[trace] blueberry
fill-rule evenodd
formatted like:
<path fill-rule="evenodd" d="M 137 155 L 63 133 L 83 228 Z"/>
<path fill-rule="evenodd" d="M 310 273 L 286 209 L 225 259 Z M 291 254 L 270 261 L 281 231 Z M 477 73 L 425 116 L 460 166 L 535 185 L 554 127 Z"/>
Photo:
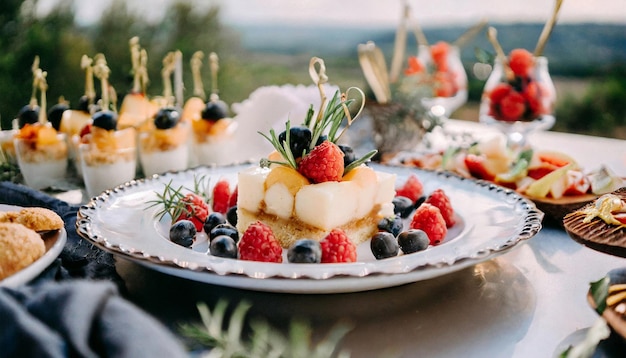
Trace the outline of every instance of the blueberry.
<path fill-rule="evenodd" d="M 115 130 L 117 126 L 117 114 L 111 111 L 105 110 L 107 111 L 101 111 L 97 112 L 92 116 L 93 120 L 92 125 L 106 130 Z"/>
<path fill-rule="evenodd" d="M 238 225 L 237 224 L 237 218 L 238 220 L 237 211 L 237 207 L 236 205 L 229 208 L 226 214 L 227 222 L 234 226 Z"/>
<path fill-rule="evenodd" d="M 417 200 L 414 205 L 414 208 L 418 208 L 421 204 L 425 202 L 427 198 L 426 196 L 422 195 Z"/>
<path fill-rule="evenodd" d="M 412 229 L 401 233 L 398 237 L 398 243 L 403 253 L 408 254 L 416 252 L 425 250 L 429 245 L 429 239 L 427 235 L 424 231 L 417 229 Z"/>
<path fill-rule="evenodd" d="M 203 230 L 204 228 L 205 233 L 209 233 L 217 226 L 221 224 L 227 224 L 226 217 L 225 219 L 224 215 L 218 212 L 211 212 L 213 213 L 209 214 L 203 225 Z"/>
<path fill-rule="evenodd" d="M 344 154 L 344 167 L 346 167 L 357 159 L 353 149 L 349 146 L 345 145 L 339 145 L 339 147 Z"/>
<path fill-rule="evenodd" d="M 394 213 L 401 216 L 401 218 L 407 218 L 411 214 L 414 209 L 414 204 L 411 199 L 403 196 L 396 196 L 392 201 L 394 208 Z"/>
<path fill-rule="evenodd" d="M 399 245 L 394 235 L 388 232 L 379 232 L 372 237 L 370 243 L 370 247 L 372 252 L 376 259 L 383 259 L 391 257 L 397 256 L 399 249 Z"/>
<path fill-rule="evenodd" d="M 79 98 L 77 109 L 78 110 L 89 114 L 92 104 L 92 102 L 88 96 L 84 95 Z"/>
<path fill-rule="evenodd" d="M 216 121 L 221 119 L 227 117 L 228 113 L 228 107 L 226 103 L 220 100 L 212 100 L 207 102 L 201 114 L 202 118 L 203 119 L 211 121 Z"/>
<path fill-rule="evenodd" d="M 61 102 L 54 105 L 50 108 L 47 114 L 49 123 L 50 122 L 54 129 L 58 131 L 60 129 L 60 125 L 62 118 L 64 112 L 70 108 L 66 103 Z"/>
<path fill-rule="evenodd" d="M 403 225 L 402 218 L 398 215 L 390 217 L 386 217 L 379 220 L 378 225 L 378 229 L 392 234 L 395 238 L 403 229 Z"/>
<path fill-rule="evenodd" d="M 180 116 L 179 112 L 175 108 L 167 107 L 168 108 L 163 108 L 158 111 L 155 116 L 154 121 L 155 127 L 158 129 L 166 129 L 173 128 L 179 122 Z"/>
<path fill-rule="evenodd" d="M 289 146 L 294 157 L 294 158 L 298 158 L 302 157 L 303 150 L 308 150 L 311 143 L 312 137 L 312 133 L 309 128 L 302 126 L 290 127 L 290 141 Z M 286 131 L 281 132 L 278 138 L 281 145 L 286 139 Z"/>
<path fill-rule="evenodd" d="M 210 240 L 212 240 L 218 236 L 224 235 L 229 236 L 237 243 L 239 239 L 239 234 L 236 228 L 233 226 L 229 224 L 220 224 L 216 226 L 209 232 L 209 236 Z"/>
<path fill-rule="evenodd" d="M 328 136 L 326 135 L 320 135 L 317 140 L 315 145 L 317 146 L 324 142 L 324 141 L 328 140 Z"/>
<path fill-rule="evenodd" d="M 288 262 L 293 263 L 321 263 L 321 247 L 319 242 L 314 240 L 308 239 L 300 239 L 293 244 L 288 250 L 287 254 Z"/>
<path fill-rule="evenodd" d="M 188 220 L 180 220 L 174 224 L 170 227 L 169 236 L 170 240 L 175 243 L 182 246 L 186 247 L 190 247 L 192 245 L 194 237 L 196 234 L 196 229 L 194 223 Z"/>
<path fill-rule="evenodd" d="M 18 122 L 18 126 L 21 130 L 26 124 L 33 124 L 38 122 L 39 118 L 39 113 L 40 107 L 36 105 L 26 105 L 20 109 L 17 115 Z"/>
<path fill-rule="evenodd" d="M 230 236 L 224 235 L 220 235 L 211 240 L 209 248 L 209 253 L 214 256 L 226 258 L 232 258 L 236 259 L 238 256 L 238 249 L 236 243 Z"/>

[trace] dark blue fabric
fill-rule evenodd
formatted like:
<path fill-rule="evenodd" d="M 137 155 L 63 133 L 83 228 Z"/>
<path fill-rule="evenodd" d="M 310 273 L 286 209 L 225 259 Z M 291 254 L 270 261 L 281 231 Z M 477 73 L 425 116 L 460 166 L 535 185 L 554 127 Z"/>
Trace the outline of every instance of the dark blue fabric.
<path fill-rule="evenodd" d="M 15 289 L 0 288 L 0 357 L 178 357 L 187 356 L 179 341 L 165 327 L 121 296 L 125 289 L 122 279 L 116 272 L 113 255 L 100 249 L 78 236 L 75 226 L 78 207 L 22 185 L 9 182 L 0 182 L 0 204 L 28 207 L 43 207 L 52 210 L 64 219 L 67 236 L 67 242 L 59 258 L 30 283 Z"/>
<path fill-rule="evenodd" d="M 37 285 L 28 285 L 14 289 L 0 288 L 0 356 L 5 357 L 183 357 L 188 356 L 181 343 L 157 321 L 121 297 L 112 282 L 76 279 L 59 282 L 50 281 Z"/>

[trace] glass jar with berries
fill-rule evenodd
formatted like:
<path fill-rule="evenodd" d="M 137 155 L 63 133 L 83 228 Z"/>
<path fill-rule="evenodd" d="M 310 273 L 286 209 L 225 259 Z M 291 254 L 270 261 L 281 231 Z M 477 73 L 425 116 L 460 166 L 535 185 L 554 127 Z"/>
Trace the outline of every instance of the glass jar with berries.
<path fill-rule="evenodd" d="M 535 130 L 546 130 L 551 128 L 555 122 L 554 109 L 556 98 L 556 91 L 548 69 L 548 58 L 541 56 L 535 56 L 526 50 L 522 49 L 513 49 L 506 58 L 497 58 L 492 72 L 485 84 L 480 109 L 480 121 L 487 124 L 494 125 L 504 132 L 511 147 L 522 147 L 526 145 L 527 134 Z"/>

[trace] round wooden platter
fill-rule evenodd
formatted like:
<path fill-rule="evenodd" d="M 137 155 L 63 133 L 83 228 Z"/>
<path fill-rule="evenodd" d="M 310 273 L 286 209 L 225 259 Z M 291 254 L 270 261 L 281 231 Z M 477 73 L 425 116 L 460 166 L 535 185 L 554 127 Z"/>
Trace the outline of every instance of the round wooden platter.
<path fill-rule="evenodd" d="M 584 194 L 586 195 L 568 196 L 557 199 L 554 199 L 549 197 L 539 198 L 529 196 L 525 196 L 535 203 L 536 207 L 545 214 L 545 219 L 557 224 L 557 225 L 562 226 L 564 217 L 568 214 L 594 201 L 598 196 L 590 194 Z"/>
<path fill-rule="evenodd" d="M 617 225 L 608 224 L 601 219 L 597 217 L 586 223 L 582 221 L 586 215 L 582 213 L 583 209 L 595 204 L 594 200 L 579 208 L 581 210 L 576 209 L 563 217 L 563 224 L 564 228 L 570 237 L 576 241 L 592 249 L 620 257 L 626 257 L 626 227 Z M 613 192 L 623 200 L 626 200 L 626 186 Z"/>

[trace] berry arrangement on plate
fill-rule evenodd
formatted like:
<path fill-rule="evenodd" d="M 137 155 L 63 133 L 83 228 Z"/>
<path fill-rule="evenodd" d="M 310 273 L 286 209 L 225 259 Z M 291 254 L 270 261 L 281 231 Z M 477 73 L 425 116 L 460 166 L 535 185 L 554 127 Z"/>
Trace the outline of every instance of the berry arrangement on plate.
<path fill-rule="evenodd" d="M 238 173 L 237 181 L 234 185 L 223 179 L 208 187 L 204 178 L 197 180 L 193 188 L 175 188 L 169 183 L 153 204 L 164 206 L 161 215 L 168 214 L 173 219 L 168 238 L 173 242 L 186 247 L 193 246 L 198 234 L 208 235 L 210 255 L 252 261 L 281 263 L 285 260 L 291 263 L 344 263 L 357 261 L 357 246 L 369 240 L 372 253 L 377 260 L 420 251 L 443 242 L 449 228 L 455 224 L 455 214 L 449 199 L 442 190 L 435 190 L 425 198 L 422 184 L 416 175 L 410 175 L 401 187 L 396 188 L 396 174 L 376 171 L 364 164 L 377 152 L 373 151 L 358 159 L 349 146 L 336 144 L 341 135 L 355 120 L 350 114 L 349 105 L 354 101 L 345 94 L 336 93 L 327 103 L 322 84 L 326 81 L 324 62 L 320 59 L 312 58 L 309 72 L 320 89 L 322 100 L 317 116 L 312 107 L 301 125 L 292 127 L 290 122 L 286 122 L 285 130 L 278 134 L 273 130 L 263 135 L 276 149 L 257 166 L 253 166 Z"/>

